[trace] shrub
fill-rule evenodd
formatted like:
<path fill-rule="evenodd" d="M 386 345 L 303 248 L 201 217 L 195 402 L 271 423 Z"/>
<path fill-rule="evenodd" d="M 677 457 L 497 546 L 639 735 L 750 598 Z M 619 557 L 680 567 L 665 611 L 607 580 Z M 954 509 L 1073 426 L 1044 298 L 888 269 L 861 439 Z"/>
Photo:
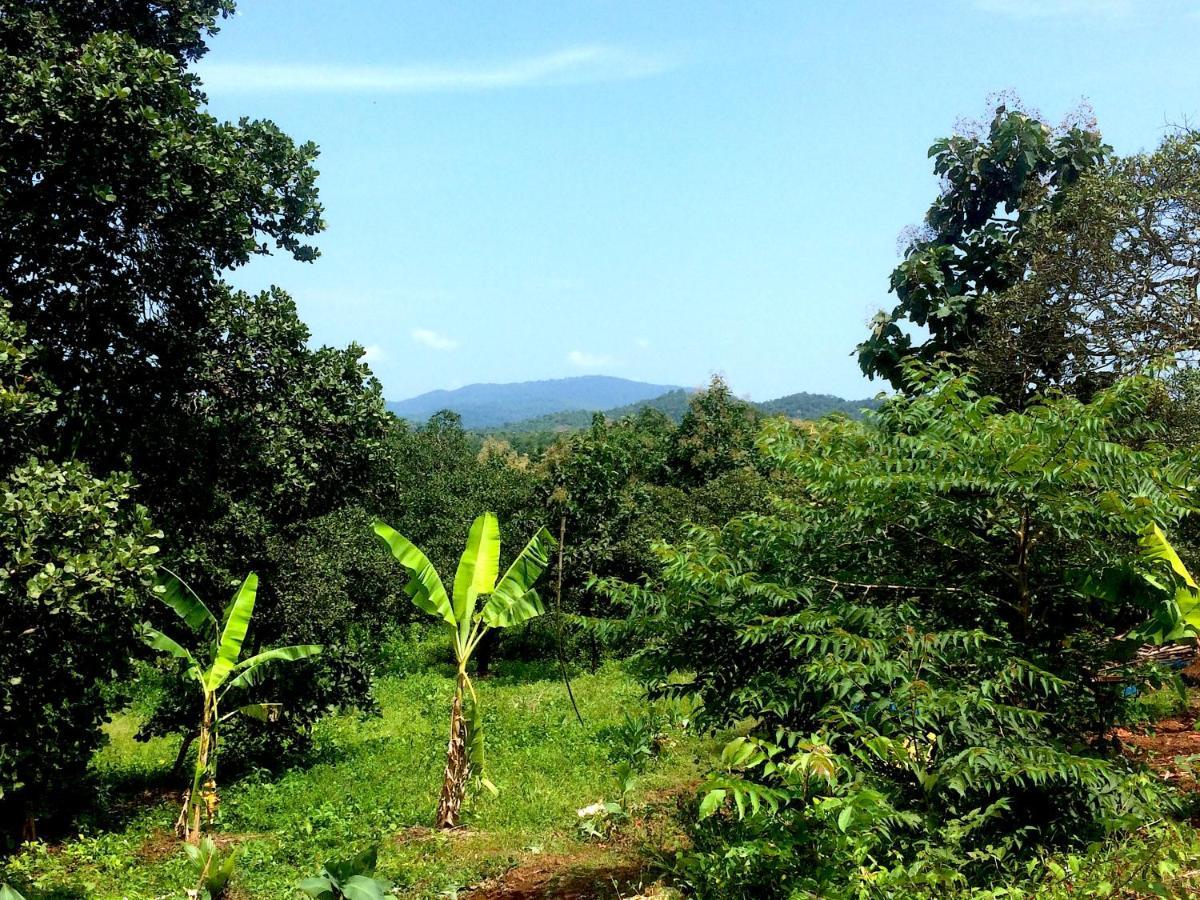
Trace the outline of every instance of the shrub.
<path fill-rule="evenodd" d="M 0 633 L 5 634 L 0 650 L 0 819 L 26 818 L 26 837 L 32 837 L 32 821 L 76 788 L 90 758 L 103 739 L 101 728 L 108 712 L 102 688 L 108 680 L 126 675 L 138 643 L 139 594 L 151 581 L 157 536 L 144 511 L 129 498 L 132 486 L 127 475 L 97 480 L 80 464 L 52 465 L 31 461 L 0 477 Z"/>
<path fill-rule="evenodd" d="M 1088 403 L 1053 397 L 1020 413 L 1001 413 L 996 400 L 975 395 L 969 379 L 956 373 L 912 372 L 924 383 L 919 397 L 894 401 L 867 424 L 835 419 L 812 425 L 767 424 L 759 443 L 794 480 L 796 492 L 767 515 L 743 515 L 719 529 L 694 528 L 685 543 L 659 547 L 663 575 L 648 588 L 607 583 L 610 596 L 631 608 L 630 628 L 645 642 L 638 659 L 658 693 L 699 695 L 699 720 L 712 727 L 751 721 L 751 731 L 726 747 L 723 769 L 704 787 L 694 853 L 681 859 L 680 872 L 703 895 L 724 897 L 941 890 L 1003 879 L 1043 847 L 1075 846 L 1159 813 L 1167 802 L 1158 783 L 1091 741 L 1121 712 L 1120 687 L 1094 680 L 1099 667 L 1132 651 L 1116 638 L 1171 603 L 1171 590 L 1097 591 L 1095 586 L 1147 568 L 1137 540 L 1154 521 L 1169 526 L 1193 508 L 1188 457 L 1165 451 L 1144 414 L 1156 388 L 1147 380 L 1126 381 Z"/>

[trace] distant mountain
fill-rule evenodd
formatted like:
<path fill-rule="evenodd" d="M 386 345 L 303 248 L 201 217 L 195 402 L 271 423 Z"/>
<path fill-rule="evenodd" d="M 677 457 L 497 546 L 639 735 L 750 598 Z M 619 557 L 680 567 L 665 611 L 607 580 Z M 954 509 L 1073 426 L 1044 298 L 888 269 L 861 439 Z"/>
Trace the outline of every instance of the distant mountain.
<path fill-rule="evenodd" d="M 857 418 L 861 416 L 862 410 L 879 408 L 879 401 L 873 398 L 851 401 L 832 395 L 800 392 L 773 400 L 749 404 L 765 416 L 783 416 L 794 419 L 817 419 L 834 412 Z M 572 431 L 588 427 L 596 410 L 576 409 L 562 411 L 509 423 L 496 427 L 474 429 L 511 440 L 515 435 Z M 602 411 L 608 420 L 617 421 L 635 415 L 647 408 L 660 411 L 678 424 L 687 412 L 693 391 L 680 388 L 649 399 Z"/>
<path fill-rule="evenodd" d="M 520 421 L 566 411 L 607 410 L 651 399 L 681 389 L 672 385 L 657 385 L 608 376 L 581 376 L 568 378 L 507 384 L 475 384 L 449 391 L 437 390 L 405 400 L 388 402 L 388 409 L 398 416 L 421 424 L 436 412 L 449 409 L 460 415 L 466 429 L 489 429 Z"/>

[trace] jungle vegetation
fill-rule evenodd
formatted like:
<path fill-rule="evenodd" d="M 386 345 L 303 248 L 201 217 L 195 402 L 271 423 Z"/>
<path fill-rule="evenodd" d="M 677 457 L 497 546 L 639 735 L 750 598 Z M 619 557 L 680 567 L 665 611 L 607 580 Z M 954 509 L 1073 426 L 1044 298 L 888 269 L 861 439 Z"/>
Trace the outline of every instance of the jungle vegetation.
<path fill-rule="evenodd" d="M 653 852 L 638 864 L 669 889 L 700 897 L 1190 896 L 1200 889 L 1200 843 L 1190 822 L 1197 798 L 1125 752 L 1118 732 L 1145 720 L 1152 703 L 1191 704 L 1188 685 L 1154 653 L 1196 645 L 1199 381 L 1200 133 L 1177 128 L 1148 152 L 1118 156 L 1086 115 L 1055 126 L 1010 101 L 931 147 L 940 187 L 884 288 L 895 295 L 851 353 L 893 392 L 865 415 L 801 421 L 741 402 L 720 378 L 678 402 L 676 417 L 650 405 L 524 447 L 471 433 L 448 411 L 411 424 L 389 413 L 359 346 L 317 347 L 285 290 L 236 290 L 229 274 L 268 252 L 311 263 L 323 224 L 313 146 L 263 120 L 213 118 L 195 70 L 233 0 L 0 0 L 0 870 L 0 896 L 285 896 L 450 895 L 547 846 L 577 853 L 635 833 Z M 460 845 L 417 828 L 459 826 Z M 234 596 L 220 617 L 198 598 Z"/>

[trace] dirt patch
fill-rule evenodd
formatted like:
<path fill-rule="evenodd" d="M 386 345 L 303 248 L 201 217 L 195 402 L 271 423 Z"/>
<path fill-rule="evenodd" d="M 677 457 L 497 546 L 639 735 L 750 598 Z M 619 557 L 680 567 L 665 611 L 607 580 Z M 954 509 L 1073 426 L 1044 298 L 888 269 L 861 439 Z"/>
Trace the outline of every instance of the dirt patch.
<path fill-rule="evenodd" d="M 565 853 L 524 853 L 513 867 L 501 875 L 482 882 L 460 896 L 465 900 L 637 900 L 641 898 L 662 898 L 678 895 L 661 885 L 644 852 L 645 847 L 667 848 L 683 846 L 686 840 L 680 830 L 676 814 L 683 799 L 694 794 L 695 784 L 690 781 L 651 791 L 633 811 L 631 818 L 601 842 L 584 842 Z"/>
<path fill-rule="evenodd" d="M 1119 739 L 1130 757 L 1145 764 L 1166 781 L 1171 782 L 1183 791 L 1200 792 L 1200 760 L 1195 764 L 1180 765 L 1176 758 L 1200 754 L 1200 733 L 1195 728 L 1197 710 L 1193 708 L 1183 715 L 1160 720 L 1148 729 L 1136 731 L 1120 728 L 1114 730 L 1114 736 Z"/>
<path fill-rule="evenodd" d="M 640 862 L 598 847 L 586 847 L 573 854 L 540 854 L 527 856 L 519 865 L 500 876 L 480 884 L 462 896 L 471 900 L 594 900 L 632 900 L 637 897 L 660 896 L 648 892 L 651 879 Z"/>
<path fill-rule="evenodd" d="M 179 838 L 171 831 L 159 828 L 153 831 L 143 842 L 136 852 L 136 856 L 139 861 L 146 864 L 155 864 L 163 861 L 179 851 L 181 844 Z"/>

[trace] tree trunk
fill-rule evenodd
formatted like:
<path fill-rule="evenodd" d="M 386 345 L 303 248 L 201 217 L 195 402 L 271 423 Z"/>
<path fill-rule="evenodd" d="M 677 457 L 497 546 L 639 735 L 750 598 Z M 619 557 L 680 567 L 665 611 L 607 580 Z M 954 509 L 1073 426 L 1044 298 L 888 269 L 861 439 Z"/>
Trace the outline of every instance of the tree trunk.
<path fill-rule="evenodd" d="M 216 717 L 215 698 L 205 697 L 202 721 L 197 744 L 197 756 L 192 785 L 187 797 L 185 805 L 184 839 L 197 846 L 200 841 L 202 808 L 205 804 L 203 794 L 214 743 L 213 729 Z"/>
<path fill-rule="evenodd" d="M 174 763 L 171 770 L 172 779 L 182 775 L 183 769 L 187 754 L 191 746 L 195 742 L 197 735 L 194 733 L 188 733 L 183 739 Z"/>
<path fill-rule="evenodd" d="M 477 673 L 479 677 L 487 677 L 490 672 L 490 668 L 493 656 L 499 642 L 499 632 L 495 630 L 489 630 L 480 638 L 474 653 L 477 665 Z"/>
<path fill-rule="evenodd" d="M 465 687 L 465 673 L 459 672 L 452 709 L 450 736 L 442 787 L 436 814 L 436 827 L 443 829 L 454 828 L 457 824 L 469 777 L 469 761 L 467 755 L 467 743 L 466 724 L 462 711 Z"/>

